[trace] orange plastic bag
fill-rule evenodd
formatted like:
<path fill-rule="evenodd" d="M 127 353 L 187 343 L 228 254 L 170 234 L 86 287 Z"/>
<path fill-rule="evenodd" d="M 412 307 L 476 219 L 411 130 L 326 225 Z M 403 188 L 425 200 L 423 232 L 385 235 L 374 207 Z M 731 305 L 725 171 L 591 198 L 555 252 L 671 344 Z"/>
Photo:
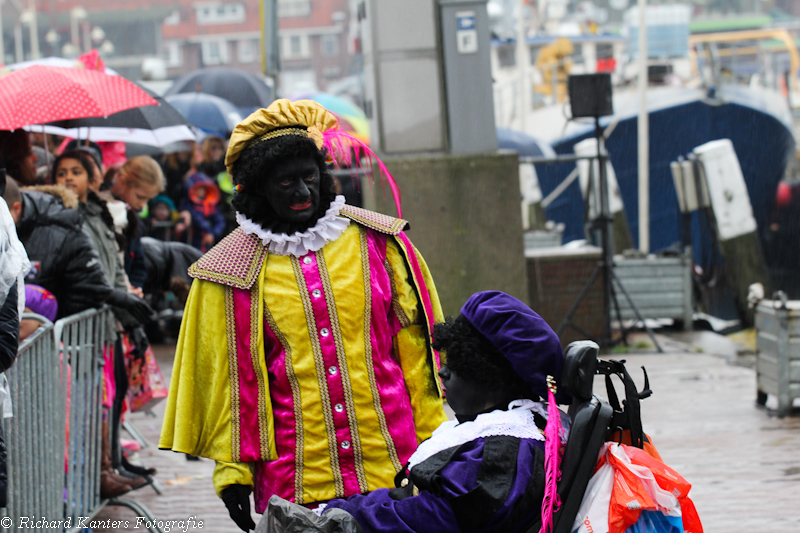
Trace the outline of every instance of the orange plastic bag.
<path fill-rule="evenodd" d="M 693 503 L 687 496 L 691 486 L 682 476 L 644 450 L 614 443 L 606 443 L 601 451 L 598 467 L 588 486 L 572 529 L 580 533 L 624 533 L 639 520 L 642 510 L 659 512 L 666 517 L 679 518 L 683 525 L 684 533 L 702 533 L 703 529 Z"/>

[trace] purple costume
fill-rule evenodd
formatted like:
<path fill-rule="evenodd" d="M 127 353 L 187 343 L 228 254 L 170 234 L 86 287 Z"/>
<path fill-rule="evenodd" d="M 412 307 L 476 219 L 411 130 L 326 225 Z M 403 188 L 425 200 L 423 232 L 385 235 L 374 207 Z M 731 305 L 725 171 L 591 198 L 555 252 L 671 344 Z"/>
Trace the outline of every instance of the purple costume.
<path fill-rule="evenodd" d="M 365 495 L 355 495 L 346 500 L 332 500 L 326 509 L 339 508 L 350 513 L 367 533 L 390 531 L 394 533 L 428 532 L 503 531 L 511 532 L 523 530 L 540 512 L 544 486 L 543 458 L 545 449 L 542 441 L 504 436 L 495 436 L 478 439 L 438 453 L 412 468 L 410 475 L 411 481 L 420 491 L 417 496 L 397 500 L 392 497 L 397 493 L 382 488 Z"/>
<path fill-rule="evenodd" d="M 405 470 L 396 479 L 397 489 L 380 489 L 365 495 L 356 495 L 344 500 L 332 500 L 326 509 L 341 509 L 352 515 L 365 532 L 419 533 L 480 532 L 498 531 L 507 532 L 528 531 L 542 516 L 542 504 L 545 488 L 543 429 L 547 412 L 543 406 L 529 400 L 515 400 L 507 409 L 479 415 L 473 420 L 459 424 L 453 421 L 443 423 L 410 459 L 409 481 L 401 480 Z M 546 379 L 550 375 L 560 379 L 563 357 L 559 339 L 542 318 L 517 299 L 496 290 L 474 294 L 461 309 L 462 315 L 504 355 L 534 393 L 547 396 Z M 565 430 L 561 435 L 562 445 L 566 439 Z"/>

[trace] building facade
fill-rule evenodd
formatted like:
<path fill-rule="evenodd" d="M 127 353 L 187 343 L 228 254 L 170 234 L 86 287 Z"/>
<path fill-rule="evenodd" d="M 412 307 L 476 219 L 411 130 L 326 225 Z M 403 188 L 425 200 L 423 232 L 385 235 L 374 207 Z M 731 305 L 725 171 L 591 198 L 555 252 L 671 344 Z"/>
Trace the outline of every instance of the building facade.
<path fill-rule="evenodd" d="M 35 21 L 32 25 L 29 15 L 18 12 L 13 2 L 2 2 L 2 59 L 5 64 L 31 59 L 35 55 L 37 43 L 39 57 L 55 56 L 74 57 L 92 48 L 98 48 L 107 65 L 130 79 L 173 79 L 200 68 L 223 66 L 261 73 L 260 0 L 38 0 Z M 328 89 L 331 84 L 351 75 L 358 48 L 350 26 L 355 0 L 277 0 L 281 59 L 280 92 L 287 95 Z M 38 35 L 38 43 L 33 42 L 32 35 Z"/>

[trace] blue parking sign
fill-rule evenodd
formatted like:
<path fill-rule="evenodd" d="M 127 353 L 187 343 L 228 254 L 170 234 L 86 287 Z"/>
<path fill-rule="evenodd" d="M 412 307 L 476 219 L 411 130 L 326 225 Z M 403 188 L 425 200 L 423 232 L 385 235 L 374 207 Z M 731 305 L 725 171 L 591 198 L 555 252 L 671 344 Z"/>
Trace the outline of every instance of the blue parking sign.
<path fill-rule="evenodd" d="M 475 30 L 475 13 L 471 11 L 467 12 L 457 13 L 456 17 L 457 19 L 457 30 Z"/>

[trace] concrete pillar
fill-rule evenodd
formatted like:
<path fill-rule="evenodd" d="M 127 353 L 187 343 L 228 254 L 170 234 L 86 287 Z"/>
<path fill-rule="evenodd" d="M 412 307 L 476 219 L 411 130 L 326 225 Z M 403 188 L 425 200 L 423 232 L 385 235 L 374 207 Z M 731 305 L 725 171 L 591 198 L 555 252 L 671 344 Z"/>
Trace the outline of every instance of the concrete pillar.
<path fill-rule="evenodd" d="M 423 255 L 431 270 L 446 315 L 457 315 L 461 306 L 471 294 L 483 290 L 502 290 L 527 303 L 529 299 L 523 243 L 517 154 L 501 154 L 457 155 L 442 154 L 411 156 L 383 159 L 403 193 L 403 216 L 411 225 L 408 236 Z M 375 185 L 374 196 L 368 188 L 364 192 L 366 207 L 392 215 L 396 214 L 390 192 L 385 199 L 380 183 Z"/>

